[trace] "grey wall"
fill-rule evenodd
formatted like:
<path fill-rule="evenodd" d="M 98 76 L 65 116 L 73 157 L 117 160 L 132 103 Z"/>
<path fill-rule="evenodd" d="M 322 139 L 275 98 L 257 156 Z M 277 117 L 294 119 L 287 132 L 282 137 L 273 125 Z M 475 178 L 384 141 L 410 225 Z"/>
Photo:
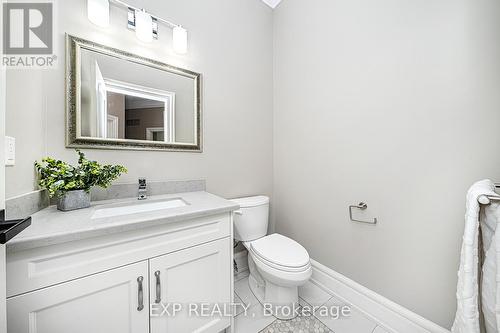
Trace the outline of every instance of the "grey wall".
<path fill-rule="evenodd" d="M 307 248 L 313 258 L 390 299 L 446 327 L 451 326 L 455 308 L 456 275 L 463 227 L 464 199 L 467 188 L 473 181 L 489 177 L 500 181 L 500 155 L 498 150 L 500 115 L 500 2 L 492 0 L 431 0 L 427 1 L 393 0 L 372 1 L 362 0 L 285 0 L 274 13 L 274 72 L 275 76 L 274 145 L 275 218 L 277 231 L 293 237 Z M 375 227 L 348 222 L 348 205 L 366 201 L 369 207 L 366 217 L 378 216 L 380 224 Z"/>
<path fill-rule="evenodd" d="M 118 7 L 111 6 L 111 26 L 104 30 L 91 24 L 86 17 L 86 0 L 56 0 L 57 10 L 57 41 L 59 64 L 58 70 L 36 71 L 10 71 L 8 77 L 8 134 L 16 137 L 18 152 L 17 166 L 7 171 L 7 196 L 11 197 L 34 190 L 33 161 L 47 155 L 76 162 L 76 154 L 64 146 L 64 117 L 65 113 L 64 74 L 64 32 L 195 71 L 203 74 L 204 153 L 188 153 L 86 150 L 88 157 L 109 163 L 119 163 L 128 167 L 129 173 L 121 178 L 119 182 L 136 182 L 138 177 L 144 176 L 150 180 L 207 179 L 207 190 L 228 197 L 261 193 L 270 195 L 272 191 L 272 36 L 272 10 L 258 0 L 214 0 L 208 1 L 186 0 L 158 1 L 152 0 L 130 1 L 131 3 L 185 26 L 189 31 L 189 53 L 184 56 L 176 55 L 171 49 L 171 31 L 166 27 L 160 25 L 160 40 L 149 44 L 138 41 L 133 32 L 126 29 L 126 11 Z"/>
<path fill-rule="evenodd" d="M 32 191 L 35 187 L 35 174 L 33 162 L 45 156 L 47 152 L 47 101 L 50 90 L 55 90 L 58 86 L 63 89 L 61 84 L 54 87 L 45 86 L 46 80 L 41 70 L 14 70 L 8 69 L 6 77 L 7 84 L 6 95 L 6 135 L 16 137 L 16 166 L 6 168 L 6 199 Z"/>

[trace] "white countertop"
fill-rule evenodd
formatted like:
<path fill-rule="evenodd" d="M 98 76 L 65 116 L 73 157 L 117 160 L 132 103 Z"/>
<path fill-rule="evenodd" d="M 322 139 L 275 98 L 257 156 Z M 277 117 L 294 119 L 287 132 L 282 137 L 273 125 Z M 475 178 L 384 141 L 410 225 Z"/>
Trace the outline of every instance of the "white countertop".
<path fill-rule="evenodd" d="M 33 214 L 31 226 L 18 235 L 7 244 L 7 251 L 11 252 L 68 242 L 115 233 L 129 231 L 194 218 L 224 213 L 236 210 L 240 207 L 235 203 L 206 192 L 189 192 L 185 193 L 152 196 L 142 202 L 146 203 L 152 201 L 174 199 L 179 198 L 185 201 L 188 205 L 180 207 L 126 215 L 103 218 L 92 218 L 96 210 L 116 206 L 114 205 L 139 204 L 136 198 L 119 199 L 93 202 L 90 208 L 66 212 L 58 211 L 54 205 Z"/>

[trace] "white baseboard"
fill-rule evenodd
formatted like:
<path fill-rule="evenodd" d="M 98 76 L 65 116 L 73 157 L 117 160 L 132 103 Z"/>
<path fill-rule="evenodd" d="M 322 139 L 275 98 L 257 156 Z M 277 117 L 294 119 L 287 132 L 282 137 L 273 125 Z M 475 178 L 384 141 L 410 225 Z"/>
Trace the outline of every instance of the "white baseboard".
<path fill-rule="evenodd" d="M 235 253 L 234 254 L 234 259 L 238 268 L 238 273 L 244 272 L 244 271 L 248 270 L 248 260 L 247 258 L 248 252 L 245 250 Z"/>
<path fill-rule="evenodd" d="M 313 270 L 312 281 L 344 301 L 353 305 L 379 324 L 388 331 L 392 333 L 422 333 L 426 332 L 437 333 L 450 333 L 450 331 L 388 299 L 325 266 L 311 259 Z"/>

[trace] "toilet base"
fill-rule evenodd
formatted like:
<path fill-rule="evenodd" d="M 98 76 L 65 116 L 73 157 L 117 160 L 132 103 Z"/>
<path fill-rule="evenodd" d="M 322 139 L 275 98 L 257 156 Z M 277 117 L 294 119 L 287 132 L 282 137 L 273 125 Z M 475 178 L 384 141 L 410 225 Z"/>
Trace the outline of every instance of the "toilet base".
<path fill-rule="evenodd" d="M 298 315 L 299 304 L 298 295 L 298 287 L 285 287 L 277 285 L 263 279 L 255 266 L 255 264 L 249 255 L 249 267 L 250 271 L 249 280 L 249 286 L 252 292 L 265 309 L 265 315 L 271 315 L 282 320 L 290 320 L 294 318 Z"/>

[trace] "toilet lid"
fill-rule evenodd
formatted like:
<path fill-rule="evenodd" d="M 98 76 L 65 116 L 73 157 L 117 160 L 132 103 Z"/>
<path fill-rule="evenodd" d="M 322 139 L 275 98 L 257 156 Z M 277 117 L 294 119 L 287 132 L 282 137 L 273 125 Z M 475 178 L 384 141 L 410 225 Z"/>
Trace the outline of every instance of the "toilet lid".
<path fill-rule="evenodd" d="M 250 244 L 253 253 L 270 262 L 285 267 L 297 268 L 305 266 L 309 264 L 310 258 L 308 252 L 302 245 L 291 239 L 279 234 L 273 234 L 254 241 Z"/>

